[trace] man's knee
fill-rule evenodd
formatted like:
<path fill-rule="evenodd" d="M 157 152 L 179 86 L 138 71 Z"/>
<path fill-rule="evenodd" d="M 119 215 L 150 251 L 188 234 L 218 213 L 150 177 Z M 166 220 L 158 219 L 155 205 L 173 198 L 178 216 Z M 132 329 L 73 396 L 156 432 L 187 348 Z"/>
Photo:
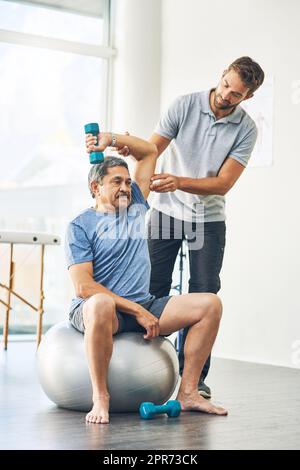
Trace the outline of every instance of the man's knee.
<path fill-rule="evenodd" d="M 207 301 L 207 315 L 214 319 L 215 320 L 220 321 L 222 316 L 222 309 L 223 311 L 221 299 L 215 294 L 209 293 L 206 295 L 208 296 Z"/>
<path fill-rule="evenodd" d="M 199 302 L 201 306 L 202 314 L 202 318 L 207 318 L 211 320 L 218 321 L 218 323 L 221 319 L 222 313 L 222 303 L 220 298 L 215 294 L 210 293 L 207 293 L 203 294 L 199 294 Z"/>
<path fill-rule="evenodd" d="M 116 306 L 114 301 L 109 295 L 99 293 L 94 295 L 89 298 L 84 307 L 84 317 L 85 323 L 100 323 L 110 321 L 113 319 L 116 311 Z"/>

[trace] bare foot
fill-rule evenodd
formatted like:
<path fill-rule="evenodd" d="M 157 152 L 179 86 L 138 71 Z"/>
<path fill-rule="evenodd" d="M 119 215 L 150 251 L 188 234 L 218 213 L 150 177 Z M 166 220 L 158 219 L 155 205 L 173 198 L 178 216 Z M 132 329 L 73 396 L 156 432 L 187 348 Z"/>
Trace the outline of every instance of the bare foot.
<path fill-rule="evenodd" d="M 204 398 L 196 392 L 189 393 L 179 392 L 177 398 L 181 405 L 182 411 L 197 411 L 212 414 L 222 415 L 226 415 L 229 413 L 224 408 L 213 405 L 210 401 Z"/>
<path fill-rule="evenodd" d="M 86 421 L 90 423 L 95 423 L 108 424 L 109 422 L 109 395 L 103 394 L 103 395 L 93 398 L 93 407 L 91 411 L 86 415 Z"/>

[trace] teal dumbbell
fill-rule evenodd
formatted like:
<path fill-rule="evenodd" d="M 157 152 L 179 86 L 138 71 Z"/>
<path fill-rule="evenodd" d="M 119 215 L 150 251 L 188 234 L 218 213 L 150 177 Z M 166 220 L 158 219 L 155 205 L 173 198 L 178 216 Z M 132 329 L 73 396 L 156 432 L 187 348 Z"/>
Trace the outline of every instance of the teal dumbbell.
<path fill-rule="evenodd" d="M 149 402 L 143 402 L 140 406 L 139 410 L 141 418 L 148 420 L 152 419 L 157 414 L 165 413 L 170 417 L 176 417 L 180 415 L 181 410 L 181 406 L 179 401 L 175 400 L 170 400 L 164 405 L 154 405 L 153 403 Z"/>
<path fill-rule="evenodd" d="M 97 144 L 98 146 L 98 135 L 100 131 L 99 129 L 99 125 L 96 123 L 89 123 L 84 126 L 85 132 L 87 134 L 91 134 L 97 138 L 96 146 Z M 103 162 L 104 158 L 104 154 L 101 152 L 91 152 L 89 157 L 90 159 L 90 163 L 93 164 L 97 164 Z"/>

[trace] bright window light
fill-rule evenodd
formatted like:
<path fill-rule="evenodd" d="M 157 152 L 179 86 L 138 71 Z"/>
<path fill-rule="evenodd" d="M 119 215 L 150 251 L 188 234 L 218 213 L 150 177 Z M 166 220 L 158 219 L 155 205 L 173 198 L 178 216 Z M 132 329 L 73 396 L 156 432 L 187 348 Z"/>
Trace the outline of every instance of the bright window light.
<path fill-rule="evenodd" d="M 91 17 L 43 7 L 39 7 L 0 0 L 0 29 L 4 29 L 19 32 L 32 34 L 72 41 L 90 44 L 103 44 L 104 39 L 103 35 L 104 27 L 104 22 L 103 18 Z"/>
<path fill-rule="evenodd" d="M 89 158 L 85 150 L 84 123 L 99 122 L 101 128 L 105 127 L 107 112 L 107 77 L 108 59 L 63 51 L 6 42 L 4 33 L 0 42 L 0 149 L 0 207 L 0 227 L 4 229 L 27 231 L 43 231 L 57 234 L 63 241 L 67 223 L 84 208 L 92 203 L 87 186 L 87 175 L 90 168 Z M 0 0 L 0 29 L 21 33 L 36 35 L 37 42 L 45 37 L 60 39 L 86 44 L 93 44 L 105 46 L 103 38 L 108 28 L 108 18 L 96 18 L 18 3 Z M 44 325 L 51 325 L 66 318 L 73 290 L 65 265 L 63 244 L 56 247 L 47 247 L 45 259 L 45 306 Z M 34 332 L 36 327 L 36 316 L 15 299 L 11 316 L 11 325 L 16 332 Z M 18 273 L 18 281 L 30 294 L 31 290 L 27 281 L 39 265 L 33 265 L 34 260 L 29 260 L 29 266 L 21 267 Z M 0 246 L 0 280 L 4 275 L 3 271 L 7 244 Z M 20 245 L 18 249 L 22 260 L 26 252 L 26 247 Z"/>
<path fill-rule="evenodd" d="M 84 124 L 88 122 L 102 122 L 105 114 L 105 106 L 103 90 L 105 63 L 103 59 L 29 47 L 0 43 L 0 90 L 0 106 L 3 111 L 0 116 L 0 167 L 0 189 L 41 186 L 74 184 L 85 181 L 89 163 L 84 144 Z"/>

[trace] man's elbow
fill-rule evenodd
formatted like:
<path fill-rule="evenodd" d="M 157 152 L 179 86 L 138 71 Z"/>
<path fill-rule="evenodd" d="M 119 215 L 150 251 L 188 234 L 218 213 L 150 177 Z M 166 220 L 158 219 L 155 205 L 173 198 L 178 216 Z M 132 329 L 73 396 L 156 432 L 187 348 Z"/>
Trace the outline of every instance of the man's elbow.
<path fill-rule="evenodd" d="M 220 188 L 217 194 L 221 196 L 225 196 L 229 190 L 231 188 L 223 187 L 221 188 Z"/>
<path fill-rule="evenodd" d="M 152 143 L 150 143 L 149 153 L 149 157 L 156 159 L 158 158 L 158 149 L 156 145 Z"/>
<path fill-rule="evenodd" d="M 220 185 L 219 186 L 217 195 L 225 196 L 230 190 L 234 184 L 234 182 L 228 181 L 222 181 Z"/>

